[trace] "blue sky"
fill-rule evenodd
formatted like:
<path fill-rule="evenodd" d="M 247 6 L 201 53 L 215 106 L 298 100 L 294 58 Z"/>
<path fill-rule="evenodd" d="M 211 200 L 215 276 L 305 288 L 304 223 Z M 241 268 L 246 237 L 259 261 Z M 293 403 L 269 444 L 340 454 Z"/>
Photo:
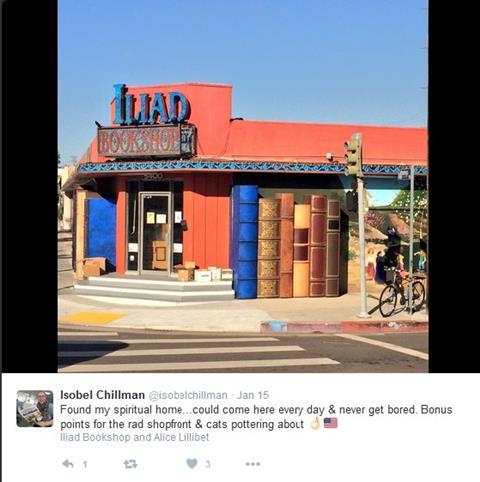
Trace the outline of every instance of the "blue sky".
<path fill-rule="evenodd" d="M 398 189 L 369 189 L 368 192 L 373 196 L 370 200 L 370 206 L 385 206 L 390 204 L 395 198 L 398 193 Z"/>
<path fill-rule="evenodd" d="M 60 0 L 58 4 L 59 32 L 58 59 L 58 77 L 59 151 L 64 165 L 83 154 L 96 133 L 95 120 L 103 124 L 109 124 L 109 104 L 114 96 L 113 84 L 142 85 L 190 81 L 199 82 L 228 83 L 233 85 L 233 115 L 253 120 L 267 120 L 402 126 L 427 126 L 427 0 L 195 0 L 137 0 L 133 2 L 124 0 Z"/>

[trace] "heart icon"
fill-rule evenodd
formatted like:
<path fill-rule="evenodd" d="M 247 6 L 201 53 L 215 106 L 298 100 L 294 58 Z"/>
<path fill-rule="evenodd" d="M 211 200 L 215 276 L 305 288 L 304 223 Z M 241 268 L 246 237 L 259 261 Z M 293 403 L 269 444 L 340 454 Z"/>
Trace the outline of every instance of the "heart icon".
<path fill-rule="evenodd" d="M 186 462 L 188 466 L 192 469 L 197 465 L 197 459 L 187 459 Z"/>

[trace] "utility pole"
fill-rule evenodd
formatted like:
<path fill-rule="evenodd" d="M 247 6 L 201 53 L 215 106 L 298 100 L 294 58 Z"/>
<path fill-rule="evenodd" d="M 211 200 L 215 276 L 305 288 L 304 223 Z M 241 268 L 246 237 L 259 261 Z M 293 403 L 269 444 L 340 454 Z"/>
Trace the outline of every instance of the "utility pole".
<path fill-rule="evenodd" d="M 360 312 L 357 316 L 360 318 L 371 318 L 367 311 L 367 298 L 365 272 L 365 236 L 364 217 L 365 213 L 364 202 L 364 188 L 362 166 L 362 133 L 354 133 L 350 141 L 345 142 L 344 146 L 346 150 L 345 159 L 347 163 L 346 175 L 352 175 L 356 177 L 357 184 L 358 204 L 359 241 L 360 273 Z"/>
<path fill-rule="evenodd" d="M 365 215 L 364 202 L 364 186 L 363 177 L 358 177 L 358 200 L 359 208 L 358 206 L 359 232 L 360 256 L 360 294 L 361 308 L 360 312 L 357 316 L 361 318 L 371 318 L 367 311 L 367 300 L 365 272 L 365 246 L 366 248 L 365 238 L 364 215 Z"/>
<path fill-rule="evenodd" d="M 409 171 L 403 170 L 399 173 L 398 178 L 400 180 L 410 179 L 410 195 L 409 218 L 409 271 L 408 294 L 408 311 L 411 316 L 413 313 L 413 259 L 414 255 L 413 251 L 414 235 L 414 174 L 415 170 L 414 166 L 411 166 Z"/>

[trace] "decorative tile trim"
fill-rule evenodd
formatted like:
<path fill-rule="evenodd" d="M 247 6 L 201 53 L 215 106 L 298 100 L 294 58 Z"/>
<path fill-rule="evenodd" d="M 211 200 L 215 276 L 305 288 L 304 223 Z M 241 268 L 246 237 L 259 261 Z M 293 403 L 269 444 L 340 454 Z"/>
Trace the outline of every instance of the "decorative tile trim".
<path fill-rule="evenodd" d="M 364 165 L 362 169 L 364 173 L 369 174 L 397 174 L 401 171 L 407 170 L 411 166 L 386 165 Z M 415 166 L 414 174 L 419 175 L 427 175 L 427 167 L 423 166 Z"/>
<path fill-rule="evenodd" d="M 280 172 L 298 172 L 344 174 L 345 168 L 344 164 L 300 162 L 250 161 L 229 161 L 191 159 L 189 160 L 116 161 L 100 163 L 83 163 L 79 165 L 78 172 L 119 172 L 165 170 L 210 170 Z M 396 175 L 407 166 L 392 165 L 363 165 L 364 174 L 379 175 Z M 428 167 L 422 166 L 415 166 L 415 175 L 426 175 Z"/>

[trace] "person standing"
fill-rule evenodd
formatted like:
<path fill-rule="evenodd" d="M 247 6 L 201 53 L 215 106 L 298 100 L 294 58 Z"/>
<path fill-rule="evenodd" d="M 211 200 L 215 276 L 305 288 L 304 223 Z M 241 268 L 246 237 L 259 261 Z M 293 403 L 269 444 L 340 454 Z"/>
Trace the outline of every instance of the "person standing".
<path fill-rule="evenodd" d="M 375 263 L 374 250 L 370 247 L 367 252 L 367 256 L 366 258 L 367 262 L 366 271 L 366 278 L 369 280 L 373 280 L 375 276 L 375 266 L 374 261 Z"/>
<path fill-rule="evenodd" d="M 421 248 L 413 255 L 418 255 L 418 271 L 423 273 L 425 272 L 426 258 L 426 252 Z"/>
<path fill-rule="evenodd" d="M 53 407 L 52 403 L 48 402 L 45 391 L 40 391 L 37 395 L 38 400 L 37 405 L 42 417 L 41 421 L 34 422 L 33 426 L 37 426 L 41 427 L 52 426 L 53 424 Z"/>
<path fill-rule="evenodd" d="M 376 262 L 375 273 L 375 282 L 379 284 L 385 284 L 386 280 L 384 266 L 384 260 L 383 251 L 378 251 L 377 254 L 375 262 Z"/>

